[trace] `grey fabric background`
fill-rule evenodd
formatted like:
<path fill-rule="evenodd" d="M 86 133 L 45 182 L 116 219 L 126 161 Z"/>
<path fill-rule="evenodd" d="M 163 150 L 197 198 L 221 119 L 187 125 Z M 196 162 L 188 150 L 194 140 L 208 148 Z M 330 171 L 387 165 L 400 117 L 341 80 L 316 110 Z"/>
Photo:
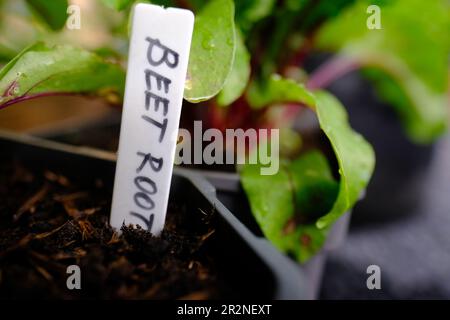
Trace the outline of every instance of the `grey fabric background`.
<path fill-rule="evenodd" d="M 392 299 L 450 299 L 450 136 L 446 136 L 435 145 L 429 165 L 419 176 L 423 187 L 413 210 L 410 214 L 393 221 L 360 225 L 351 224 L 349 236 L 343 246 L 334 252 L 329 258 L 325 270 L 321 295 L 322 299 Z M 381 271 L 381 290 L 368 290 L 366 286 L 366 280 L 368 276 L 365 269 L 372 264 L 380 265 Z M 357 207 L 354 214 L 358 213 Z"/>

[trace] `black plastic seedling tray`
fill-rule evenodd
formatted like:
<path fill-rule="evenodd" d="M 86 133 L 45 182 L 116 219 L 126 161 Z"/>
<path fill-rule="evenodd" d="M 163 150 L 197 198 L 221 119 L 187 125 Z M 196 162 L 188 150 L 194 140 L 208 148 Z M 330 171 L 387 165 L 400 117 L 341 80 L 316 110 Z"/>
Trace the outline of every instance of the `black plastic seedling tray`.
<path fill-rule="evenodd" d="M 301 267 L 294 261 L 279 252 L 265 239 L 250 229 L 247 222 L 242 222 L 218 199 L 215 187 L 198 173 L 191 170 L 175 168 L 173 176 L 170 195 L 171 201 L 184 204 L 194 209 L 209 210 L 215 208 L 217 215 L 215 238 L 210 247 L 220 269 L 220 275 L 239 297 L 252 298 L 283 299 L 303 299 L 314 298 L 317 288 L 311 291 L 312 276 L 307 267 Z M 100 176 L 107 185 L 113 186 L 115 166 L 115 155 L 87 148 L 74 147 L 37 138 L 1 132 L 0 137 L 0 152 L 12 154 L 27 166 L 49 168 L 56 171 L 63 170 L 80 179 L 91 179 L 94 171 L 96 178 Z M 314 271 L 317 276 L 318 269 Z"/>
<path fill-rule="evenodd" d="M 219 201 L 235 216 L 246 226 L 253 236 L 263 241 L 267 241 L 252 215 L 247 198 L 242 188 L 238 175 L 234 173 L 221 172 L 217 171 L 197 171 L 216 188 L 216 195 Z M 305 281 L 304 286 L 306 290 L 306 299 L 315 299 L 319 296 L 326 259 L 329 252 L 335 250 L 343 243 L 348 232 L 351 214 L 349 211 L 333 225 L 323 248 L 319 253 L 307 262 L 301 265 L 297 263 L 297 268 L 300 269 Z"/>

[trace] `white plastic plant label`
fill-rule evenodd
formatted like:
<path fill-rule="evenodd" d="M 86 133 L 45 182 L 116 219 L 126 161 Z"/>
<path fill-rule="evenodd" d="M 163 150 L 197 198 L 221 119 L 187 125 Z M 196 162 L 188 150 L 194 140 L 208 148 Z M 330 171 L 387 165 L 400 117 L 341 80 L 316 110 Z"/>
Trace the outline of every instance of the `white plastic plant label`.
<path fill-rule="evenodd" d="M 111 226 L 119 230 L 123 224 L 132 224 L 140 226 L 156 235 L 160 233 L 164 226 L 170 188 L 177 137 L 194 20 L 193 13 L 188 10 L 169 8 L 146 4 L 137 4 L 134 8 L 125 93 L 116 171 L 110 221 Z"/>

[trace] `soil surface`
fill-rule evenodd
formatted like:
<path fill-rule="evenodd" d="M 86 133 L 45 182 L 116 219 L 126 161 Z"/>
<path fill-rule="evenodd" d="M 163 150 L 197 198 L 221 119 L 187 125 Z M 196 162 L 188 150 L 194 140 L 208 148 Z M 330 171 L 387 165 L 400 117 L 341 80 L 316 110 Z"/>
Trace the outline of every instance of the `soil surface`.
<path fill-rule="evenodd" d="M 65 175 L 48 170 L 31 170 L 19 162 L 0 155 L 0 299 L 37 298 L 80 299 L 102 298 L 125 299 L 161 299 L 186 298 L 201 299 L 226 297 L 231 295 L 230 289 L 221 281 L 208 244 L 214 239 L 214 211 L 188 212 L 183 204 L 169 204 L 166 228 L 158 238 L 143 230 L 124 227 L 120 236 L 109 227 L 108 218 L 110 207 L 111 190 L 99 179 L 87 185 L 72 181 Z M 71 265 L 79 265 L 81 272 L 81 290 L 68 290 L 66 282 L 69 276 L 66 268 Z"/>

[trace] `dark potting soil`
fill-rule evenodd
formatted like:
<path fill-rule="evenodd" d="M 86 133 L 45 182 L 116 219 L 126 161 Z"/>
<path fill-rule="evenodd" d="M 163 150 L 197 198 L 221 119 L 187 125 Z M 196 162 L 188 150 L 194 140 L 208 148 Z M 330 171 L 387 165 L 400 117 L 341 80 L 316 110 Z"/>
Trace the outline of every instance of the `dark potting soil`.
<path fill-rule="evenodd" d="M 232 291 L 220 277 L 213 259 L 208 250 L 208 243 L 214 239 L 214 212 L 205 212 L 200 209 L 196 212 L 186 212 L 187 208 L 182 204 L 171 203 L 168 210 L 166 228 L 158 238 L 143 230 L 123 226 L 121 236 L 114 232 L 108 224 L 111 190 L 99 179 L 88 185 L 81 184 L 51 170 L 33 170 L 15 161 L 0 156 L 0 299 L 23 298 L 48 298 L 67 299 L 90 298 L 145 299 L 188 298 L 199 299 L 229 297 L 233 295 Z M 79 265 L 81 273 L 81 290 L 68 290 L 66 282 L 69 276 L 66 268 L 71 265 Z"/>

